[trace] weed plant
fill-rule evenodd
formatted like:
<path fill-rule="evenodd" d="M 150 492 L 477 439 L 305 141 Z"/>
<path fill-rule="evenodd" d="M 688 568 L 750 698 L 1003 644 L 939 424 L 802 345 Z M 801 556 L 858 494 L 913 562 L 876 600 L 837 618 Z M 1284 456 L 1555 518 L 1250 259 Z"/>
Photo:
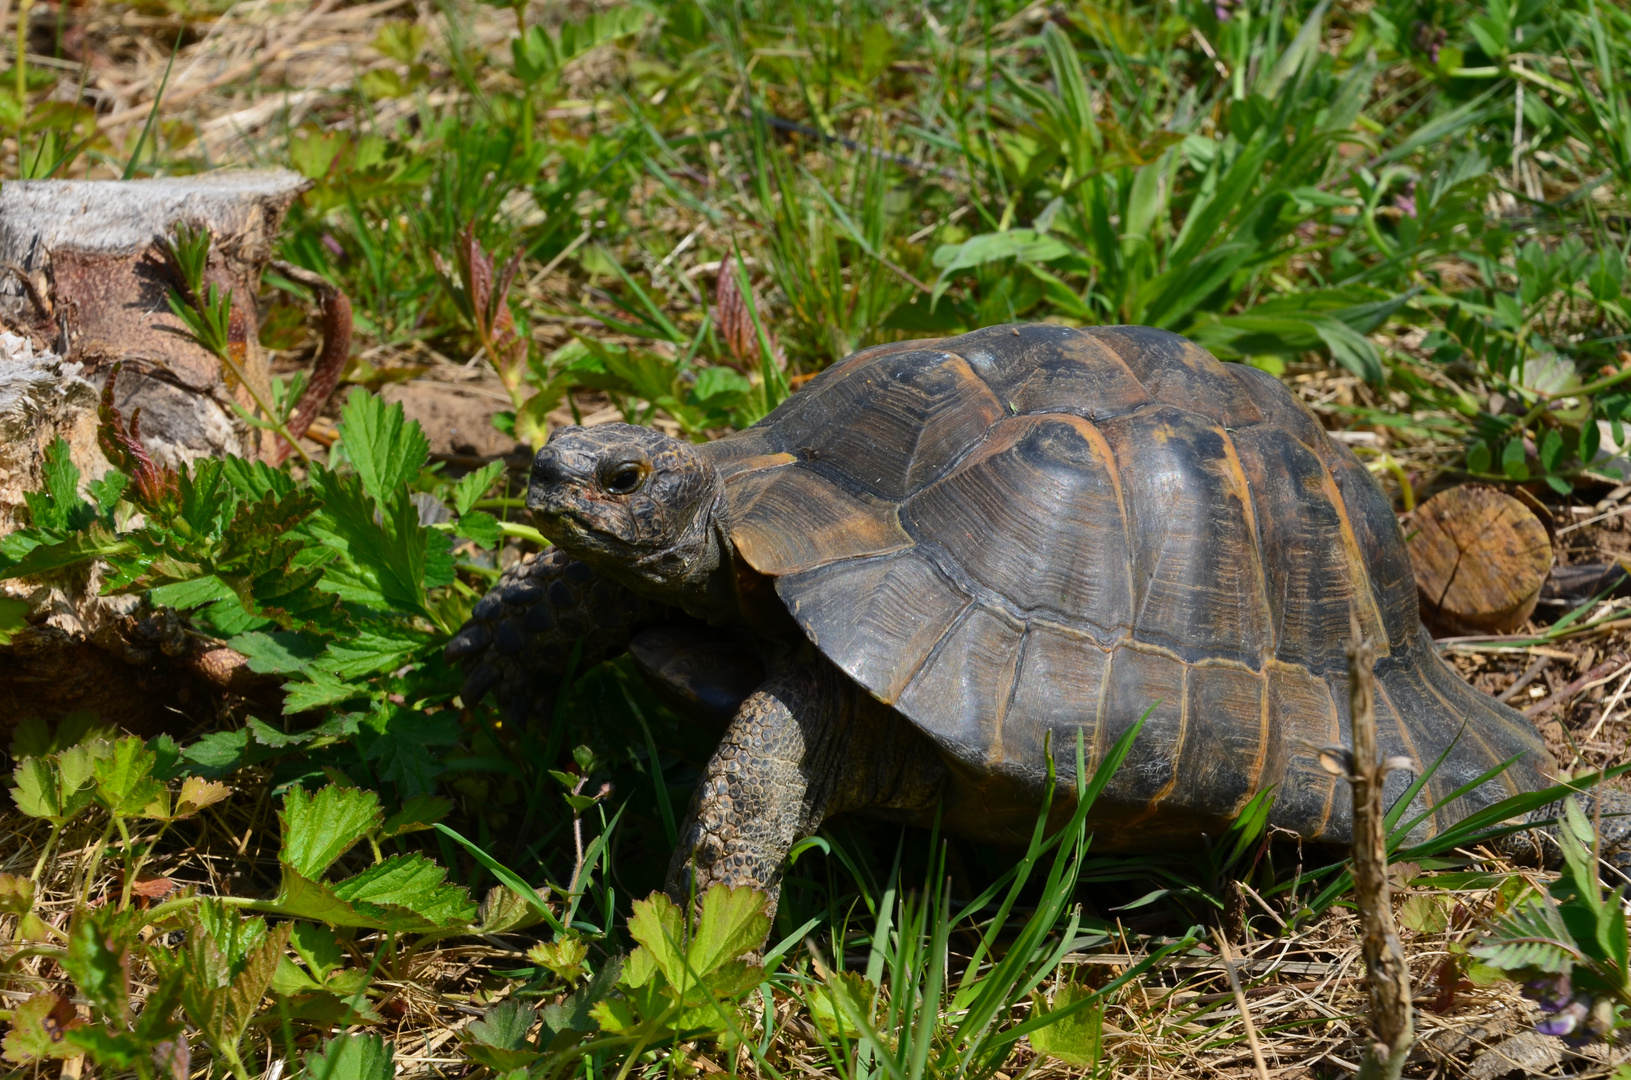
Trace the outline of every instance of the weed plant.
<path fill-rule="evenodd" d="M 1624 213 L 1631 186 L 1631 14 L 1597 3 L 1249 0 L 769 4 L 688 0 L 563 13 L 509 0 L 379 22 L 349 86 L 254 144 L 253 163 L 294 167 L 313 182 L 288 219 L 280 254 L 351 297 L 361 346 L 329 451 L 282 469 L 232 458 L 168 472 L 145 457 L 136 418 L 102 414 L 109 477 L 86 485 L 58 446 L 24 529 L 0 540 L 0 577 L 49 582 L 104 565 L 103 586 L 180 615 L 187 632 L 230 644 L 279 687 L 276 703 L 227 702 L 212 729 L 139 742 L 83 716 L 20 727 L 10 748 L 19 824 L 0 881 L 10 1065 L 84 1057 L 111 1074 L 185 1078 L 206 1057 L 214 1073 L 387 1080 L 401 1063 L 380 1031 L 451 1004 L 472 1019 L 439 1045 L 441 1059 L 507 1076 L 826 1072 L 844 1077 L 990 1076 L 1026 1068 L 1105 1068 L 1105 1011 L 1178 991 L 1181 964 L 1208 963 L 1207 927 L 1291 937 L 1342 905 L 1346 875 L 1264 836 L 1269 792 L 1198 856 L 1095 855 L 1081 815 L 1117 758 L 1077 766 L 1077 814 L 1019 854 L 840 821 L 798 849 L 773 922 L 751 893 L 712 892 L 693 917 L 658 894 L 678 817 L 717 736 L 666 709 L 623 662 L 575 673 L 549 715 L 519 724 L 458 695 L 460 676 L 439 654 L 517 543 L 536 543 L 501 461 L 465 471 L 432 459 L 419 427 L 369 393 L 400 360 L 436 355 L 490 365 L 510 404 L 494 424 L 529 445 L 588 400 L 699 440 L 756 421 L 808 376 L 859 347 L 1016 320 L 1159 325 L 1188 335 L 1222 357 L 1294 379 L 1335 368 L 1327 414 L 1383 435 L 1355 445 L 1405 508 L 1436 475 L 1545 483 L 1558 492 L 1617 480 L 1631 404 Z M 1411 792 L 1389 821 L 1397 857 L 1453 887 L 1480 882 L 1509 913 L 1451 972 L 1516 974 L 1579 1033 L 1610 1034 L 1626 1008 L 1623 920 L 1579 867 L 1545 896 L 1455 854 L 1558 792 L 1529 796 L 1423 842 Z M 0 94 L 9 177 L 148 175 L 216 165 L 161 108 L 124 138 L 99 126 L 83 88 L 21 55 Z M 226 361 L 232 304 L 190 275 L 210 237 L 175 234 L 176 315 Z M 479 977 L 438 983 L 438 958 L 473 936 L 494 946 Z M 190 849 L 241 866 L 231 890 L 177 872 Z M 1168 1036 L 1183 1045 L 1234 1040 L 1200 1003 Z M 149 6 L 197 38 L 220 6 L 167 0 Z M 283 427 L 299 387 L 270 386 L 255 423 Z M 300 347 L 299 320 L 267 317 L 268 345 Z M 300 287 L 273 275 L 263 302 L 275 313 Z M 1080 958 L 1106 948 L 1126 955 L 1108 979 Z M 27 612 L 0 598 L 0 645 Z M 1269 914 L 1242 916 L 1242 888 Z M 65 6 L 50 51 L 63 56 Z"/>

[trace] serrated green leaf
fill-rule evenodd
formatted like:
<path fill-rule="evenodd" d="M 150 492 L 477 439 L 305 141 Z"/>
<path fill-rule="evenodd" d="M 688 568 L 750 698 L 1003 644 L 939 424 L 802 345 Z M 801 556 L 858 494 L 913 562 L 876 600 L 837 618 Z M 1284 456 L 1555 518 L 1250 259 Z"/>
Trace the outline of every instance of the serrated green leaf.
<path fill-rule="evenodd" d="M 271 910 L 281 914 L 309 919 L 339 927 L 364 927 L 377 928 L 374 920 L 360 912 L 357 908 L 335 896 L 329 885 L 298 875 L 284 865 L 279 893 L 276 899 L 261 910 Z"/>
<path fill-rule="evenodd" d="M 43 992 L 30 997 L 12 1007 L 10 1026 L 0 1046 L 0 1056 L 15 1065 L 25 1065 L 51 1058 L 73 1057 L 81 1052 L 75 1044 L 64 1039 L 66 1033 L 83 1024 L 68 999 L 53 992 Z"/>
<path fill-rule="evenodd" d="M 429 443 L 417 421 L 407 421 L 401 404 L 387 404 L 381 399 L 359 388 L 353 390 L 341 412 L 339 431 L 344 454 L 354 467 L 367 493 L 382 506 L 411 479 L 416 477 L 428 458 Z"/>
<path fill-rule="evenodd" d="M 231 789 L 224 783 L 195 776 L 185 777 L 171 818 L 177 820 L 189 817 L 201 810 L 226 799 L 231 793 Z"/>
<path fill-rule="evenodd" d="M 454 486 L 453 499 L 456 512 L 460 517 L 467 515 L 504 472 L 505 466 L 502 461 L 494 461 L 462 477 Z"/>
<path fill-rule="evenodd" d="M 42 457 L 41 472 L 44 491 L 24 492 L 24 500 L 30 511 L 30 520 L 35 527 L 54 530 L 77 531 L 88 525 L 95 519 L 96 511 L 79 495 L 80 469 L 72 462 L 69 444 L 59 436 L 47 448 Z"/>
<path fill-rule="evenodd" d="M 685 974 L 684 956 L 681 950 L 684 940 L 684 920 L 681 910 L 664 894 L 654 893 L 645 900 L 634 902 L 628 925 L 629 935 L 646 950 L 647 956 L 641 960 L 632 955 L 624 973 L 624 984 L 632 987 L 644 984 L 630 980 L 649 971 L 653 965 L 671 985 L 684 985 L 696 981 Z"/>
<path fill-rule="evenodd" d="M 107 908 L 96 910 L 82 907 L 75 912 L 69 926 L 67 952 L 60 962 L 78 990 L 108 1017 L 121 1022 L 129 1016 L 129 922 L 124 913 Z"/>
<path fill-rule="evenodd" d="M 280 861 L 297 874 L 315 881 L 342 855 L 381 824 L 382 815 L 378 796 L 372 791 L 328 785 L 312 796 L 297 786 L 288 788 L 280 816 L 283 837 Z"/>
<path fill-rule="evenodd" d="M 461 1034 L 467 1041 L 502 1050 L 519 1050 L 527 1046 L 527 1036 L 536 1018 L 536 1010 L 519 1000 L 510 998 L 486 1010 L 480 1018 L 469 1023 Z"/>
<path fill-rule="evenodd" d="M 279 962 L 284 956 L 291 932 L 291 924 L 285 923 L 265 935 L 259 945 L 248 953 L 226 993 L 227 1031 L 229 1039 L 236 1040 L 256 1013 L 271 984 Z"/>
<path fill-rule="evenodd" d="M 127 737 L 113 743 L 112 754 L 95 760 L 94 771 L 97 801 L 115 816 L 168 816 L 168 799 L 165 787 L 151 776 L 156 757 L 139 738 Z"/>
<path fill-rule="evenodd" d="M 149 591 L 149 602 L 156 606 L 169 607 L 184 611 L 226 599 L 235 599 L 235 593 L 214 574 L 197 578 L 163 585 Z"/>
<path fill-rule="evenodd" d="M 370 675 L 398 667 L 416 652 L 421 651 L 438 639 L 434 636 L 400 623 L 380 620 L 358 631 L 343 641 L 331 641 L 313 663 L 315 667 L 342 679 Z"/>
<path fill-rule="evenodd" d="M 862 1024 L 871 1025 L 877 990 L 871 982 L 856 972 L 838 971 L 830 974 L 823 984 L 814 987 L 805 996 L 805 1003 L 816 1025 L 830 1037 L 854 1039 L 862 1035 Z"/>
<path fill-rule="evenodd" d="M 451 810 L 453 805 L 450 799 L 422 793 L 407 800 L 398 811 L 386 819 L 380 831 L 382 837 L 392 837 L 429 829 L 438 821 L 442 820 Z"/>
<path fill-rule="evenodd" d="M 1044 1025 L 1032 1031 L 1028 1037 L 1037 1052 L 1076 1067 L 1096 1068 L 1101 1055 L 1103 1005 L 1095 991 L 1088 987 L 1065 983 L 1058 987 L 1051 1007 L 1042 999 L 1033 997 L 1033 1016 L 1048 1018 Z"/>
<path fill-rule="evenodd" d="M 324 980 L 344 963 L 345 955 L 337 937 L 328 927 L 306 922 L 298 922 L 293 927 L 290 945 L 317 978 Z"/>
<path fill-rule="evenodd" d="M 470 924 L 476 916 L 476 908 L 466 888 L 446 883 L 446 869 L 416 853 L 411 855 L 393 856 L 355 876 L 333 886 L 334 895 L 349 903 L 400 908 L 438 929 Z"/>
<path fill-rule="evenodd" d="M 0 913 L 22 915 L 32 910 L 36 891 L 33 881 L 28 878 L 9 873 L 0 873 Z"/>
<path fill-rule="evenodd" d="M 280 958 L 269 988 L 275 993 L 284 997 L 292 997 L 299 994 L 325 991 L 325 986 L 287 956 Z M 295 925 L 303 926 L 312 924 L 302 922 Z"/>
<path fill-rule="evenodd" d="M 325 498 L 320 520 L 346 555 L 345 563 L 334 563 L 325 568 L 322 587 L 351 602 L 416 614 L 429 614 L 425 607 L 425 580 L 429 530 L 419 524 L 417 511 L 404 489 L 394 490 L 380 506 L 381 520 L 374 520 L 375 501 L 368 497 L 358 476 L 317 470 L 313 479 Z"/>
<path fill-rule="evenodd" d="M 457 534 L 487 548 L 496 547 L 502 539 L 503 535 L 498 519 L 491 514 L 479 510 L 461 516 L 456 525 Z"/>
<path fill-rule="evenodd" d="M 746 886 L 730 887 L 716 883 L 702 898 L 695 933 L 687 949 L 688 966 L 695 975 L 707 979 L 725 964 L 759 948 L 770 928 L 770 921 L 765 911 L 768 900 L 766 894 Z"/>
<path fill-rule="evenodd" d="M 136 551 L 135 542 L 118 534 L 101 522 L 94 522 L 83 532 L 76 533 L 64 539 L 50 539 L 33 547 L 18 559 L 8 565 L 0 565 L 0 580 L 36 576 L 98 558 L 107 558 Z"/>
<path fill-rule="evenodd" d="M 393 1080 L 395 1073 L 393 1044 L 387 1043 L 378 1035 L 347 1034 L 334 1037 L 325 1044 L 321 1052 L 308 1055 L 299 1080 Z"/>
<path fill-rule="evenodd" d="M 314 669 L 307 672 L 308 680 L 285 683 L 284 715 L 292 715 L 318 708 L 349 701 L 369 693 L 368 686 L 343 681 L 326 672 Z"/>

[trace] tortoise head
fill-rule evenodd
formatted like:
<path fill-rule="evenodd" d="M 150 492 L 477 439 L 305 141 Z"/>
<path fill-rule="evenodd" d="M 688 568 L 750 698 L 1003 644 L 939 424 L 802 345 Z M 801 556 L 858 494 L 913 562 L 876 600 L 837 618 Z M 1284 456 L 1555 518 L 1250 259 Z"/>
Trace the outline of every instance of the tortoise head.
<path fill-rule="evenodd" d="M 715 468 L 692 445 L 645 427 L 613 423 L 590 428 L 568 427 L 557 429 L 533 461 L 526 504 L 544 535 L 567 552 L 645 596 L 691 608 L 698 598 L 688 595 L 703 587 L 722 561 L 716 518 L 723 523 L 723 484 Z"/>

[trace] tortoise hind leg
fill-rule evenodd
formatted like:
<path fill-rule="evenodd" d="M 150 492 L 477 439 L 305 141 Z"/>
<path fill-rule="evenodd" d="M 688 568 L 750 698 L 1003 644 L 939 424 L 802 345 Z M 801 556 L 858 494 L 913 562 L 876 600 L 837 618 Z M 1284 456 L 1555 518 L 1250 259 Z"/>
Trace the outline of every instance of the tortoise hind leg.
<path fill-rule="evenodd" d="M 670 867 L 668 893 L 680 903 L 716 884 L 753 887 L 769 893 L 774 911 L 786 855 L 794 844 L 813 833 L 825 818 L 841 812 L 878 809 L 914 814 L 932 811 L 947 775 L 938 755 L 910 724 L 869 696 L 807 645 L 798 656 L 773 665 L 769 679 L 745 701 L 730 723 L 696 790 Z"/>

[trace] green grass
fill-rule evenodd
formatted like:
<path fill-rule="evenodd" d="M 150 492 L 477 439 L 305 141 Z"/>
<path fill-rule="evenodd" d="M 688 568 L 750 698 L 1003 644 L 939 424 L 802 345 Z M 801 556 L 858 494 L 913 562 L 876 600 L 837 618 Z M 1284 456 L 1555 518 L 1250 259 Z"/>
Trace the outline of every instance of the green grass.
<path fill-rule="evenodd" d="M 698 440 L 754 422 L 808 375 L 862 346 L 1016 320 L 1159 325 L 1190 336 L 1224 359 L 1350 386 L 1325 419 L 1383 433 L 1360 452 L 1407 509 L 1417 490 L 1448 479 L 1543 480 L 1560 494 L 1613 481 L 1591 467 L 1631 410 L 1624 216 L 1631 185 L 1631 15 L 1586 3 L 1316 5 L 1292 0 L 1062 5 L 1054 18 L 1015 3 L 687 3 L 537 21 L 539 9 L 443 4 L 428 23 L 377 22 L 351 86 L 253 144 L 254 163 L 292 166 L 314 181 L 289 218 L 279 254 L 341 286 L 355 305 L 360 348 L 384 363 L 424 349 L 495 364 L 513 405 L 497 422 L 535 443 L 562 402 L 607 400 L 633 422 L 669 422 Z M 386 409 L 357 398 L 340 425 L 346 468 L 275 475 L 240 464 L 195 470 L 126 534 L 116 485 L 83 502 L 71 478 L 32 498 L 35 530 L 0 547 L 0 572 L 50 573 L 95 554 L 118 567 L 117 584 L 188 612 L 192 628 L 255 653 L 308 709 L 289 716 L 228 714 L 218 729 L 141 747 L 99 741 L 88 719 L 23 737 L 11 750 L 38 789 L 0 877 L 1 926 L 13 930 L 11 1021 L 36 1036 L 11 1063 L 85 1050 L 109 1072 L 157 1075 L 149 1050 L 175 1035 L 153 1001 L 194 1025 L 194 1053 L 244 1077 L 276 1060 L 332 1080 L 389 1076 L 385 1046 L 356 1033 L 315 1051 L 347 1025 L 437 1031 L 464 1010 L 488 1015 L 415 1070 L 547 1075 L 684 1075 L 703 1058 L 763 1075 L 791 1075 L 798 1055 L 839 1077 L 977 1076 L 1100 1060 L 1105 1010 L 1172 991 L 1245 882 L 1277 912 L 1247 911 L 1248 934 L 1293 934 L 1341 900 L 1338 868 L 1316 879 L 1251 816 L 1199 857 L 1097 855 L 1079 822 L 1017 854 L 864 823 L 835 822 L 798 852 L 769 932 L 770 962 L 753 977 L 666 947 L 660 911 L 631 904 L 660 887 L 682 810 L 717 737 L 668 711 L 622 661 L 579 673 L 548 719 L 520 727 L 466 702 L 438 650 L 490 582 L 501 535 L 521 532 L 514 476 L 451 476 Z M 0 94 L 9 176 L 154 174 L 215 166 L 169 115 L 102 134 L 72 93 L 79 77 L 31 63 Z M 354 849 L 306 860 L 297 824 L 276 817 L 294 788 L 361 791 Z M 244 851 L 226 908 L 182 895 L 142 908 L 129 888 L 148 861 L 212 891 L 207 859 Z M 41 956 L 52 956 L 93 1008 L 80 1036 L 51 1041 Z M 219 6 L 153 3 L 155 56 L 197 41 Z M 1062 957 L 1108 944 L 1145 960 L 1083 990 L 1058 972 Z M 272 585 L 247 570 L 241 541 L 293 530 Z M 224 803 L 150 813 L 157 783 L 178 800 L 223 777 L 236 789 Z M 475 926 L 501 948 L 456 977 L 442 961 Z M 39 913 L 111 883 L 115 902 L 53 927 Z M 368 876 L 404 875 L 389 911 L 353 903 Z M 412 521 L 411 492 L 453 505 L 457 520 L 433 529 Z M 134 1014 L 110 971 L 136 963 L 148 1008 Z M 716 303 L 720 272 L 685 273 L 711 262 L 750 300 L 730 314 Z M 646 984 L 630 983 L 635 944 L 670 965 Z M 190 935 L 177 960 L 136 932 L 143 925 Z M 484 295 L 470 269 L 485 262 L 516 284 Z M 206 337 L 217 297 L 179 297 Z M 280 348 L 303 342 L 298 321 L 271 319 Z M 269 91 L 249 82 L 225 92 L 237 108 Z M 589 1007 L 635 1001 L 615 1024 Z M 1199 1037 L 1175 1019 L 1172 1046 Z"/>

